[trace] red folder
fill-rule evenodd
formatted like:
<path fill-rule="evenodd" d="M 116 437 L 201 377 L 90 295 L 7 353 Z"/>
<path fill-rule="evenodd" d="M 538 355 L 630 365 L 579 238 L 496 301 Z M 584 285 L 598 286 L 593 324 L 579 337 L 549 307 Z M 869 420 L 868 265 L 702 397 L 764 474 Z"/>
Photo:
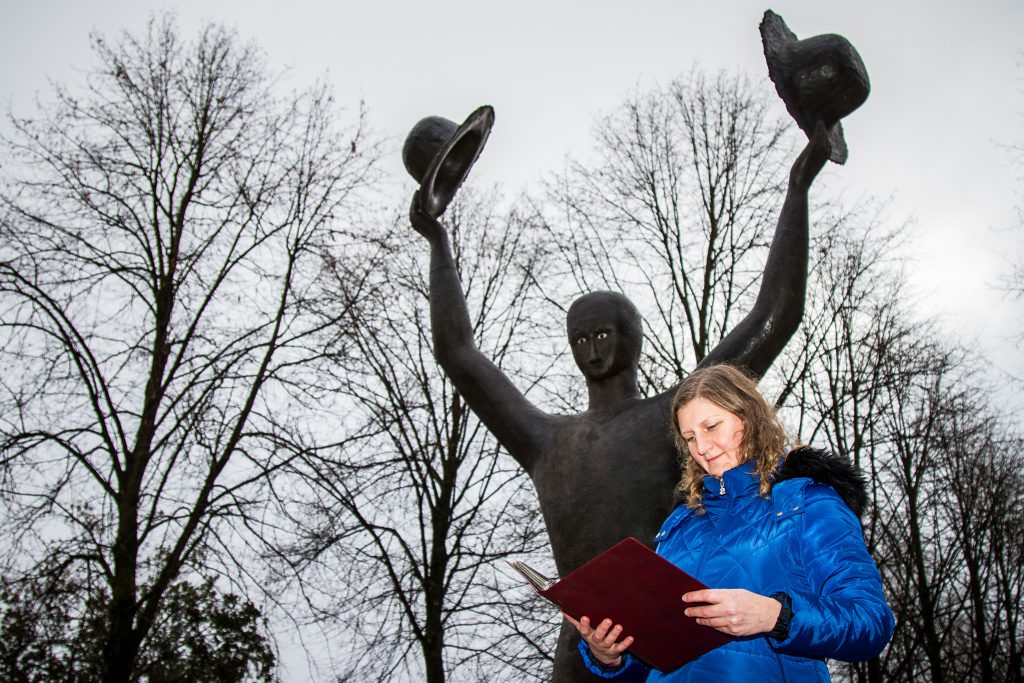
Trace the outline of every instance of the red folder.
<path fill-rule="evenodd" d="M 534 587 L 539 593 L 575 619 L 587 616 L 595 627 L 606 617 L 623 626 L 623 634 L 635 637 L 629 652 L 657 669 L 667 672 L 678 668 L 708 651 L 730 642 L 731 637 L 711 628 L 697 624 L 695 618 L 684 616 L 684 608 L 700 603 L 683 603 L 681 597 L 684 593 L 707 588 L 702 583 L 651 550 L 635 538 L 629 537 L 557 581 L 546 580 L 521 562 L 511 563 Z"/>

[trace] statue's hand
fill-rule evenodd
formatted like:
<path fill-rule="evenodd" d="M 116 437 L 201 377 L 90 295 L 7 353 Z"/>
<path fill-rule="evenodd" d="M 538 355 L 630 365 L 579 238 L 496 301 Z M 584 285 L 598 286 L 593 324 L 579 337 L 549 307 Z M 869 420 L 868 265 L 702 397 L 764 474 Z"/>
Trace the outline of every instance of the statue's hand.
<path fill-rule="evenodd" d="M 817 121 L 814 131 L 805 148 L 794 163 L 791 171 L 790 180 L 791 185 L 804 190 L 808 189 L 829 158 L 831 148 L 828 137 L 828 132 L 823 122 Z"/>
<path fill-rule="evenodd" d="M 444 229 L 436 218 L 432 217 L 423 210 L 419 198 L 418 190 L 413 196 L 410 208 L 409 216 L 411 224 L 416 231 L 430 241 L 433 241 L 442 237 L 444 233 Z"/>

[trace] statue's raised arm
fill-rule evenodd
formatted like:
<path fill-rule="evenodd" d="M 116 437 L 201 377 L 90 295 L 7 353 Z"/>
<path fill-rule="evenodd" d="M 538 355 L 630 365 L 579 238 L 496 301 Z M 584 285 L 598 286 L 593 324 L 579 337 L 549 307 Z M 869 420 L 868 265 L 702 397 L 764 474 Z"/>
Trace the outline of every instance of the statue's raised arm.
<path fill-rule="evenodd" d="M 766 11 L 760 29 L 769 74 L 788 110 L 799 126 L 809 136 L 809 142 L 792 166 L 788 188 L 753 309 L 701 362 L 700 366 L 728 363 L 744 367 L 759 377 L 764 374 L 798 327 L 804 311 L 809 243 L 808 194 L 811 184 L 828 159 L 842 165 L 849 157 L 840 120 L 865 102 L 870 89 L 866 68 L 856 50 L 844 37 L 834 34 L 823 34 L 799 41 L 778 14 Z"/>
<path fill-rule="evenodd" d="M 545 439 L 548 416 L 535 407 L 476 345 L 466 299 L 454 260 L 448 234 L 437 218 L 451 201 L 483 146 L 493 121 L 493 112 L 490 107 L 480 107 L 460 126 L 439 117 L 428 117 L 413 128 L 403 150 L 403 158 L 410 173 L 422 185 L 413 198 L 409 215 L 412 226 L 430 245 L 429 293 L 431 326 L 435 357 L 460 394 L 478 417 L 528 473 L 532 468 L 532 459 Z"/>
<path fill-rule="evenodd" d="M 799 326 L 804 310 L 809 242 L 808 193 L 810 186 L 828 158 L 830 148 L 825 127 L 821 124 L 791 168 L 788 188 L 766 262 L 757 297 L 752 309 L 702 361 L 698 367 L 727 363 L 746 368 L 758 378 L 763 375 Z"/>

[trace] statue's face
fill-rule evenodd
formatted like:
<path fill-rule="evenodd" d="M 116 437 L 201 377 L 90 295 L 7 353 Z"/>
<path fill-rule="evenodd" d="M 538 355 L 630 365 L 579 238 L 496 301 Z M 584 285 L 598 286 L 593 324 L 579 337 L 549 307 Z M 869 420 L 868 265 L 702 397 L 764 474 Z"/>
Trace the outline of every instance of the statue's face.
<path fill-rule="evenodd" d="M 603 297 L 578 300 L 570 309 L 567 321 L 567 330 L 574 359 L 583 374 L 590 379 L 603 379 L 635 366 L 637 354 L 636 343 L 628 332 L 627 326 L 623 324 L 623 311 L 620 302 Z"/>

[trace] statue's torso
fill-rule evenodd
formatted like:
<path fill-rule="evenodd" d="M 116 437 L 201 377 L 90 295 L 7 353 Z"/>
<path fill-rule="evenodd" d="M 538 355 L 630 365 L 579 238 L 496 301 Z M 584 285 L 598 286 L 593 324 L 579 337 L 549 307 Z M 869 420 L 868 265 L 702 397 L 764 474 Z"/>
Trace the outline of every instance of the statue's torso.
<path fill-rule="evenodd" d="M 535 459 L 530 473 L 538 494 L 559 572 L 562 576 L 629 535 L 649 544 L 672 506 L 672 491 L 680 475 L 679 462 L 662 402 L 653 399 L 631 401 L 615 415 L 597 419 L 588 414 L 552 418 L 550 437 Z"/>

